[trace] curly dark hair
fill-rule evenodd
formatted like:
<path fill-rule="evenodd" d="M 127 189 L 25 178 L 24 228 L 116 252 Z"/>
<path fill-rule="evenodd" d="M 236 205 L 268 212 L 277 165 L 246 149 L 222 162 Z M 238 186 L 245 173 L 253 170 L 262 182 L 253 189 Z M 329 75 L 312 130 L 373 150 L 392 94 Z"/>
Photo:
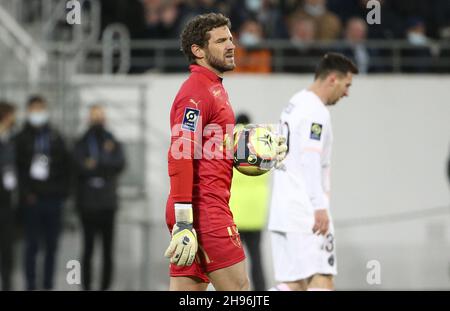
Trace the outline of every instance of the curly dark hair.
<path fill-rule="evenodd" d="M 215 28 L 226 26 L 231 29 L 231 23 L 229 19 L 222 14 L 218 13 L 209 13 L 207 14 L 199 15 L 190 20 L 186 25 L 183 30 L 181 34 L 181 50 L 185 55 L 188 59 L 191 64 L 195 63 L 196 57 L 192 52 L 191 48 L 193 44 L 195 44 L 203 48 L 207 46 L 210 36 L 208 32 Z"/>

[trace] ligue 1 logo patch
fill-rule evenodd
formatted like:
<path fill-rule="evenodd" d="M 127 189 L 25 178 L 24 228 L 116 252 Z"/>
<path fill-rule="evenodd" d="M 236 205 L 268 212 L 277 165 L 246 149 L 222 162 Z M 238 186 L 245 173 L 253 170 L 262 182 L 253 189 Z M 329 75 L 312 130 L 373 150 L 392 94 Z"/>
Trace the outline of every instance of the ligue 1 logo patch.
<path fill-rule="evenodd" d="M 320 141 L 322 132 L 322 125 L 317 123 L 312 123 L 310 137 L 311 139 L 318 140 Z"/>
<path fill-rule="evenodd" d="M 200 110 L 191 108 L 185 108 L 183 121 L 182 124 L 182 129 L 190 131 L 195 132 L 200 114 Z"/>

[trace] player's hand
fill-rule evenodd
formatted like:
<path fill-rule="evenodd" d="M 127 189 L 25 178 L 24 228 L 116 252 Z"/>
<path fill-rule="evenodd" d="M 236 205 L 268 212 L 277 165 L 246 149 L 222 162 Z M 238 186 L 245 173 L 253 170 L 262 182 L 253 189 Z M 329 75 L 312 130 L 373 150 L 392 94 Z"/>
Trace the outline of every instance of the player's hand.
<path fill-rule="evenodd" d="M 286 142 L 286 138 L 284 136 L 280 135 L 276 135 L 275 138 L 276 154 L 276 163 L 275 168 L 280 168 L 282 164 L 282 162 L 285 158 L 287 153 L 287 149 L 288 149 Z"/>
<path fill-rule="evenodd" d="M 179 222 L 174 225 L 172 232 L 172 236 L 170 244 L 165 253 L 165 257 L 170 258 L 170 262 L 178 266 L 190 266 L 194 261 L 198 247 L 197 236 L 195 230 L 192 225 L 192 223 L 183 222 Z"/>
<path fill-rule="evenodd" d="M 324 235 L 328 232 L 329 226 L 329 222 L 328 211 L 325 209 L 319 209 L 315 211 L 315 222 L 312 230 L 314 234 L 320 235 Z"/>

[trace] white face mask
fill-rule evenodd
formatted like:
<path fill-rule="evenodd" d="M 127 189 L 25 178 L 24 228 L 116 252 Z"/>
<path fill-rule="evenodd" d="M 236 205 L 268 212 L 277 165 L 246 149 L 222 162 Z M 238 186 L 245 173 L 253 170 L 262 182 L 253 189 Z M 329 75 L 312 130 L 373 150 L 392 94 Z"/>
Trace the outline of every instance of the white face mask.
<path fill-rule="evenodd" d="M 408 40 L 412 45 L 421 46 L 426 45 L 428 41 L 427 37 L 424 35 L 420 33 L 412 32 L 410 32 L 407 34 Z"/>
<path fill-rule="evenodd" d="M 245 47 L 252 47 L 258 45 L 260 42 L 261 41 L 259 37 L 258 38 L 255 34 L 248 32 L 243 32 L 240 36 L 239 38 L 239 42 Z"/>
<path fill-rule="evenodd" d="M 33 112 L 29 113 L 28 117 L 28 121 L 32 126 L 36 127 L 40 127 L 44 125 L 48 122 L 49 116 L 47 111 L 42 111 L 38 112 Z"/>
<path fill-rule="evenodd" d="M 326 11 L 326 10 L 325 6 L 318 4 L 320 5 L 315 5 L 305 4 L 304 9 L 308 14 L 314 17 L 323 15 Z"/>

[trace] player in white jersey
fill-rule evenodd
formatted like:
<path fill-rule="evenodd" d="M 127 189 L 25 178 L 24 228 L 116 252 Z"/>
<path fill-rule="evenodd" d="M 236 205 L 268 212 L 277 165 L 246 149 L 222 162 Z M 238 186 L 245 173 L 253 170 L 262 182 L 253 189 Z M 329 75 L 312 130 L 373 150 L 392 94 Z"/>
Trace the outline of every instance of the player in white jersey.
<path fill-rule="evenodd" d="M 281 114 L 280 124 L 282 133 L 287 138 L 288 152 L 282 166 L 274 172 L 272 196 L 269 223 L 269 229 L 271 233 L 275 279 L 280 283 L 272 290 L 334 290 L 333 276 L 337 274 L 334 235 L 329 206 L 331 148 L 333 139 L 330 116 L 327 106 L 335 105 L 342 97 L 348 96 L 353 76 L 359 72 L 354 63 L 341 54 L 327 53 L 322 59 L 316 69 L 315 80 L 310 87 L 295 94 Z"/>

